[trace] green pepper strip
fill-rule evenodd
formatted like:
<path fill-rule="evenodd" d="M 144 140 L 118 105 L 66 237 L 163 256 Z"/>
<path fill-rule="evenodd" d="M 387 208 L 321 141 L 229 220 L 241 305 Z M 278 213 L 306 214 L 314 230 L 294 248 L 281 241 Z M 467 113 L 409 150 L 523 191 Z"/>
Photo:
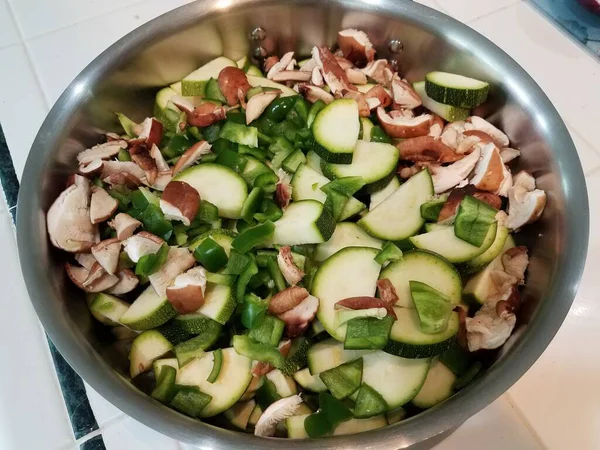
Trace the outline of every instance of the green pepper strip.
<path fill-rule="evenodd" d="M 240 275 L 237 282 L 236 289 L 236 299 L 238 303 L 244 302 L 244 298 L 246 293 L 246 288 L 252 277 L 258 273 L 258 268 L 254 260 L 252 258 L 247 266 Z"/>
<path fill-rule="evenodd" d="M 247 336 L 243 335 L 237 335 L 233 337 L 233 346 L 237 353 L 245 356 L 252 360 L 262 361 L 267 362 L 278 369 L 284 365 L 284 358 L 277 348 L 273 346 L 256 342 L 255 342 Z"/>
<path fill-rule="evenodd" d="M 259 325 L 265 316 L 268 306 L 268 302 L 253 294 L 248 294 L 243 297 L 243 307 L 241 315 L 241 322 L 246 328 L 251 329 Z"/>
<path fill-rule="evenodd" d="M 193 254 L 196 260 L 210 272 L 216 272 L 225 266 L 228 262 L 228 258 L 226 253 L 222 246 L 215 242 L 212 238 L 208 237 L 194 249 L 194 253 Z"/>
<path fill-rule="evenodd" d="M 270 256 L 267 261 L 267 269 L 271 277 L 275 283 L 275 286 L 278 292 L 287 288 L 286 283 L 282 273 L 275 258 Z"/>
<path fill-rule="evenodd" d="M 147 277 L 159 270 L 162 265 L 166 262 L 169 250 L 169 246 L 165 242 L 156 253 L 152 253 L 145 255 L 141 257 L 136 265 L 135 273 L 139 276 L 143 276 Z"/>
<path fill-rule="evenodd" d="M 280 122 L 285 119 L 287 114 L 293 107 L 296 101 L 297 97 L 295 96 L 290 96 L 286 97 L 281 97 L 273 101 L 269 106 L 263 115 L 268 119 L 276 122 Z"/>
<path fill-rule="evenodd" d="M 392 142 L 391 138 L 386 134 L 380 126 L 375 126 L 372 128 L 371 135 L 371 142 L 375 142 L 390 143 Z"/>
<path fill-rule="evenodd" d="M 273 234 L 275 227 L 271 221 L 268 221 L 245 230 L 234 239 L 232 243 L 232 247 L 243 254 L 255 247 L 269 240 Z"/>

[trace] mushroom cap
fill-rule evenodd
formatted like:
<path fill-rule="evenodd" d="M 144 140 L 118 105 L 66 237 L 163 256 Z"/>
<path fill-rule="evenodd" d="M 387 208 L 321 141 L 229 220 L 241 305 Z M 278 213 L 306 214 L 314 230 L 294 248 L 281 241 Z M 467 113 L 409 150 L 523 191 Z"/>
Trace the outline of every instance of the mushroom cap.
<path fill-rule="evenodd" d="M 298 268 L 294 262 L 290 246 L 282 246 L 279 250 L 277 257 L 278 266 L 282 273 L 286 281 L 289 285 L 293 286 L 297 284 L 301 281 L 305 274 L 303 271 Z"/>
<path fill-rule="evenodd" d="M 481 156 L 474 170 L 474 175 L 470 182 L 479 189 L 484 191 L 495 192 L 499 189 L 504 178 L 504 166 L 498 149 L 493 142 L 481 146 Z"/>
<path fill-rule="evenodd" d="M 286 323 L 286 327 L 285 325 L 286 332 L 289 337 L 295 337 L 303 333 L 316 315 L 319 305 L 319 300 L 316 296 L 309 295 L 296 306 L 293 308 L 277 316 Z"/>
<path fill-rule="evenodd" d="M 194 267 L 186 272 L 177 276 L 174 281 L 173 285 L 166 289 L 167 298 L 174 308 L 181 314 L 186 314 L 194 312 L 201 308 L 204 303 L 204 294 L 206 287 L 206 270 L 202 267 Z"/>
<path fill-rule="evenodd" d="M 429 162 L 444 163 L 458 161 L 464 157 L 456 153 L 439 139 L 429 136 L 419 136 L 402 141 L 398 145 L 400 152 L 400 159 L 416 162 Z"/>
<path fill-rule="evenodd" d="M 389 62 L 385 59 L 380 59 L 371 62 L 361 70 L 370 78 L 379 84 L 385 87 L 390 87 L 393 76 L 393 73 L 390 69 Z"/>
<path fill-rule="evenodd" d="M 152 144 L 150 152 L 150 156 L 154 159 L 158 172 L 167 172 L 171 170 L 170 166 L 169 166 L 156 144 Z"/>
<path fill-rule="evenodd" d="M 507 225 L 510 229 L 516 230 L 526 224 L 534 222 L 541 216 L 546 204 L 546 193 L 542 190 L 536 189 L 530 192 L 522 193 L 523 188 L 520 185 L 509 189 L 509 205 Z M 517 200 L 518 196 L 522 198 L 522 201 Z"/>
<path fill-rule="evenodd" d="M 141 182 L 145 177 L 145 173 L 143 169 L 138 165 L 134 162 L 130 161 L 105 161 L 103 164 L 101 174 L 100 176 L 103 180 L 113 175 L 124 173 L 128 174 L 138 181 L 138 186 Z"/>
<path fill-rule="evenodd" d="M 224 107 L 213 102 L 209 101 L 204 101 L 200 105 L 195 106 L 177 99 L 171 99 L 175 105 L 186 113 L 187 121 L 190 126 L 206 127 L 226 118 L 226 111 Z"/>
<path fill-rule="evenodd" d="M 118 213 L 113 220 L 109 221 L 108 225 L 115 230 L 117 234 L 117 238 L 122 241 L 132 236 L 134 232 L 142 223 L 136 219 L 125 213 Z"/>
<path fill-rule="evenodd" d="M 505 272 L 519 279 L 520 284 L 523 284 L 525 276 L 525 272 L 529 263 L 528 251 L 526 246 L 517 246 L 509 249 L 505 251 L 501 258 Z"/>
<path fill-rule="evenodd" d="M 462 159 L 446 167 L 440 167 L 436 168 L 432 178 L 434 186 L 434 190 L 436 194 L 444 192 L 456 186 L 468 177 L 477 163 L 481 153 L 479 149 L 477 149 Z"/>
<path fill-rule="evenodd" d="M 277 90 L 271 90 L 273 91 L 268 91 L 252 96 L 248 101 L 246 105 L 246 123 L 249 124 L 260 116 L 273 101 L 280 95 L 281 91 Z"/>
<path fill-rule="evenodd" d="M 101 170 L 103 166 L 103 160 L 98 158 L 93 160 L 86 164 L 80 164 L 79 169 L 79 174 L 86 176 L 92 176 L 98 174 Z"/>
<path fill-rule="evenodd" d="M 400 78 L 398 74 L 394 74 L 392 80 L 391 87 L 393 96 L 394 104 L 402 108 L 414 109 L 422 104 L 421 98 L 419 96 L 414 90 L 410 84 Z"/>
<path fill-rule="evenodd" d="M 148 277 L 151 284 L 159 296 L 166 296 L 166 291 L 167 289 L 176 277 L 192 267 L 196 262 L 194 258 L 187 248 L 170 247 L 166 262 L 161 266 L 159 270 L 155 272 Z"/>
<path fill-rule="evenodd" d="M 386 89 L 379 85 L 375 85 L 364 94 L 364 98 L 367 103 L 370 110 L 374 109 L 380 106 L 384 108 L 388 106 L 392 103 L 392 98 Z"/>
<path fill-rule="evenodd" d="M 117 271 L 121 247 L 121 242 L 116 238 L 110 238 L 112 239 L 107 239 L 100 242 L 91 248 L 91 253 L 106 272 L 112 275 Z"/>
<path fill-rule="evenodd" d="M 92 224 L 90 217 L 91 190 L 89 180 L 79 175 L 75 175 L 73 184 L 63 191 L 54 202 L 48 211 L 46 219 L 49 236 L 53 245 L 69 252 L 81 252 L 89 250 L 98 240 L 97 227 Z"/>
<path fill-rule="evenodd" d="M 119 280 L 116 284 L 105 291 L 106 292 L 113 295 L 121 295 L 130 292 L 136 288 L 139 282 L 133 271 L 129 269 L 123 269 L 116 274 Z"/>
<path fill-rule="evenodd" d="M 107 193 L 104 189 L 97 186 L 92 186 L 91 190 L 92 192 L 90 206 L 90 216 L 92 224 L 96 224 L 104 221 L 110 218 L 116 210 L 118 206 L 118 201 Z"/>
<path fill-rule="evenodd" d="M 164 214 L 166 219 L 171 220 L 177 220 L 183 222 L 184 225 L 189 226 L 194 219 L 198 211 L 200 203 L 200 196 L 197 190 L 187 183 L 180 181 L 171 181 L 166 187 L 160 200 L 160 207 Z"/>
<path fill-rule="evenodd" d="M 141 257 L 152 253 L 156 253 L 164 243 L 163 239 L 148 232 L 143 231 L 130 237 L 123 241 L 123 248 L 132 262 L 137 263 Z"/>
<path fill-rule="evenodd" d="M 482 118 L 478 116 L 472 116 L 467 119 L 465 126 L 467 130 L 472 129 L 482 131 L 488 134 L 495 141 L 496 145 L 500 148 L 508 147 L 510 143 L 508 136 L 503 132 L 493 125 Z"/>
<path fill-rule="evenodd" d="M 327 92 L 323 89 L 319 87 L 305 84 L 299 84 L 299 91 L 309 102 L 314 103 L 319 100 L 323 101 L 327 104 L 333 102 L 334 98 L 331 94 Z"/>
<path fill-rule="evenodd" d="M 325 82 L 331 90 L 331 94 L 342 93 L 349 90 L 355 90 L 355 87 L 350 83 L 344 70 L 339 64 L 335 57 L 327 47 L 319 47 L 315 46 L 312 50 L 312 55 L 321 71 Z"/>
<path fill-rule="evenodd" d="M 337 41 L 338 45 L 344 56 L 347 59 L 357 66 L 363 67 L 374 60 L 375 52 L 367 34 L 362 31 L 354 29 L 346 29 L 338 32 Z"/>
<path fill-rule="evenodd" d="M 97 262 L 93 265 L 91 270 L 66 263 L 65 268 L 67 274 L 74 284 L 81 289 L 87 292 L 94 293 L 101 292 L 115 285 L 118 281 L 118 277 L 106 273 L 102 267 Z"/>
<path fill-rule="evenodd" d="M 136 144 L 129 149 L 129 152 L 133 161 L 143 170 L 148 184 L 152 185 L 156 177 L 158 171 L 157 167 L 156 162 L 151 156 L 147 146 L 145 142 L 141 142 Z"/>
<path fill-rule="evenodd" d="M 155 145 L 159 145 L 161 143 L 163 135 L 163 124 L 159 121 L 153 117 L 149 117 L 144 120 L 141 125 L 141 131 L 138 136 L 139 139 L 144 139 L 146 144 L 147 148 L 151 148 Z"/>
<path fill-rule="evenodd" d="M 358 70 L 350 68 L 346 68 L 345 71 L 347 77 L 350 83 L 357 85 L 362 85 L 367 84 L 367 79 L 366 75 L 362 72 Z"/>
<path fill-rule="evenodd" d="M 280 72 L 285 70 L 292 61 L 293 60 L 294 52 L 288 52 L 283 55 L 278 61 L 271 65 L 271 66 L 267 71 L 267 78 L 272 80 L 274 75 Z"/>
<path fill-rule="evenodd" d="M 236 67 L 225 67 L 220 72 L 217 79 L 219 88 L 226 100 L 228 105 L 231 106 L 238 105 L 240 97 L 245 97 L 247 92 L 251 87 L 244 71 Z"/>
<path fill-rule="evenodd" d="M 77 157 L 79 164 L 88 164 L 97 159 L 103 160 L 105 159 L 109 159 L 118 154 L 119 150 L 127 148 L 127 142 L 123 140 L 116 140 L 114 141 L 109 141 L 105 143 L 96 145 L 79 153 Z"/>
<path fill-rule="evenodd" d="M 396 138 L 410 138 L 422 136 L 426 136 L 428 134 L 431 125 L 432 115 L 428 114 L 424 114 L 413 118 L 402 116 L 398 116 L 393 118 L 387 113 L 383 107 L 377 107 L 377 116 L 380 123 L 386 133 L 390 136 Z"/>
<path fill-rule="evenodd" d="M 191 146 L 185 153 L 181 156 L 173 169 L 173 176 L 177 175 L 178 173 L 191 166 L 201 159 L 203 155 L 211 153 L 211 145 L 206 141 L 199 141 Z"/>

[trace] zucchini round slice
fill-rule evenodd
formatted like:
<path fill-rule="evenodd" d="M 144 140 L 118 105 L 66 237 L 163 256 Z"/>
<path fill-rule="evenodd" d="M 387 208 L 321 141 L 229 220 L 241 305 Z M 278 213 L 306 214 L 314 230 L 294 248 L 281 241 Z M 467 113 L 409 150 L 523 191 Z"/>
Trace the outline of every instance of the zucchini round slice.
<path fill-rule="evenodd" d="M 468 118 L 470 114 L 470 110 L 469 109 L 445 104 L 438 102 L 428 96 L 426 92 L 425 81 L 417 82 L 412 84 L 415 91 L 421 99 L 424 107 L 443 118 L 444 119 L 449 122 L 464 120 Z"/>
<path fill-rule="evenodd" d="M 227 67 L 237 67 L 236 62 L 224 56 L 220 56 L 212 60 L 203 66 L 188 75 L 181 81 L 182 95 L 187 96 L 205 96 L 206 86 L 211 78 L 217 79 L 221 70 Z"/>
<path fill-rule="evenodd" d="M 314 149 L 323 159 L 331 163 L 348 164 L 353 161 L 353 155 L 360 131 L 359 113 L 357 101 L 351 99 L 340 99 L 332 102 L 320 111 L 313 122 L 312 129 L 315 139 L 318 144 Z"/>
<path fill-rule="evenodd" d="M 435 71 L 427 74 L 425 78 L 425 87 L 427 95 L 435 101 L 445 104 L 465 108 L 473 108 L 483 103 L 487 98 L 489 90 L 489 83 L 460 75 L 444 72 Z"/>
<path fill-rule="evenodd" d="M 514 246 L 514 242 L 510 236 L 509 228 L 499 223 L 498 226 L 495 240 L 487 250 L 480 255 L 466 262 L 465 265 L 467 269 L 467 272 L 472 273 L 482 269 L 504 251 L 511 247 L 504 248 L 507 242 L 512 241 L 513 243 L 510 247 Z"/>
<path fill-rule="evenodd" d="M 432 407 L 442 402 L 454 394 L 453 386 L 456 380 L 456 375 L 441 362 L 437 358 L 433 360 L 425 381 L 421 389 L 418 393 L 412 400 L 412 404 L 420 408 L 424 409 Z"/>
<path fill-rule="evenodd" d="M 283 245 L 318 244 L 329 240 L 335 228 L 335 221 L 329 212 L 325 209 L 323 204 L 315 200 L 301 200 L 303 201 L 294 202 L 289 205 L 284 212 L 282 217 L 275 222 L 275 228 L 273 236 L 273 243 Z"/>
<path fill-rule="evenodd" d="M 374 238 L 369 235 L 353 222 L 342 222 L 337 224 L 333 234 L 327 242 L 317 245 L 314 255 L 315 261 L 323 261 L 340 250 L 349 247 L 367 247 L 381 249 L 382 243 L 379 239 Z"/>

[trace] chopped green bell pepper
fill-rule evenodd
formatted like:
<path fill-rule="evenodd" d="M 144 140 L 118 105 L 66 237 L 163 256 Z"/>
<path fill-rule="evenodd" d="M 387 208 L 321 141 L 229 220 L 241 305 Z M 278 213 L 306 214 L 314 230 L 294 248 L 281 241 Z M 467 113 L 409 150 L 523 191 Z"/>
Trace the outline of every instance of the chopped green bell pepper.
<path fill-rule="evenodd" d="M 198 262 L 210 272 L 216 272 L 225 266 L 228 262 L 228 258 L 226 253 L 222 246 L 215 242 L 212 238 L 208 237 L 199 244 L 194 250 L 193 255 Z"/>

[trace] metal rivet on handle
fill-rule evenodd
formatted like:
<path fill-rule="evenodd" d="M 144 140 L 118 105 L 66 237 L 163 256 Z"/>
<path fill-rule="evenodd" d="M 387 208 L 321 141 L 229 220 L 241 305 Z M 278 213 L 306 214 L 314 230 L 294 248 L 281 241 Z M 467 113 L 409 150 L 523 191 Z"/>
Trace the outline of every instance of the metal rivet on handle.
<path fill-rule="evenodd" d="M 403 50 L 403 45 L 401 41 L 397 39 L 392 39 L 388 44 L 388 48 L 390 52 L 395 53 L 401 53 Z"/>
<path fill-rule="evenodd" d="M 261 27 L 256 27 L 250 34 L 250 38 L 255 41 L 261 41 L 265 39 L 266 37 L 266 30 Z"/>
<path fill-rule="evenodd" d="M 266 57 L 267 56 L 267 52 L 264 48 L 259 46 L 253 51 L 253 57 L 258 60 L 259 60 Z"/>

